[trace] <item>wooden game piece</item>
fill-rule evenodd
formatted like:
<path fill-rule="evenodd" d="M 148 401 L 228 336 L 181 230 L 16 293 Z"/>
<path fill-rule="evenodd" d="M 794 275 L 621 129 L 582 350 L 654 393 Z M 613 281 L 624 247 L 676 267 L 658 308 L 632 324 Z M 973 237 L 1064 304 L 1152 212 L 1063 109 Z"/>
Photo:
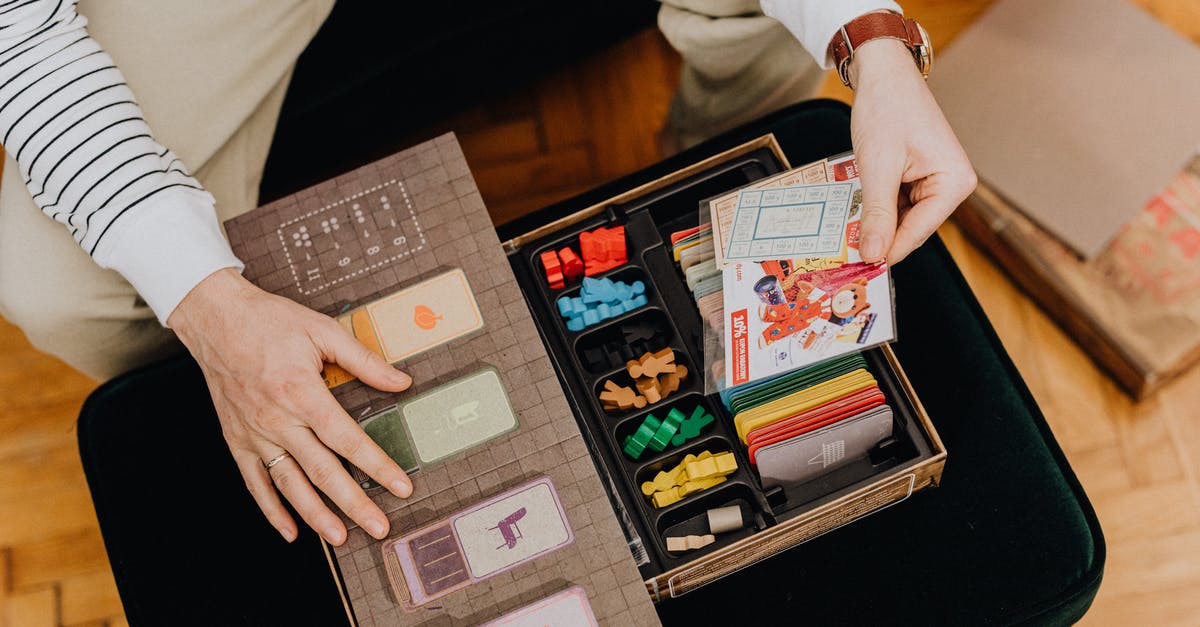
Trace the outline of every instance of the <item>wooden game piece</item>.
<path fill-rule="evenodd" d="M 626 364 L 627 371 L 632 378 L 647 377 L 656 377 L 664 373 L 675 372 L 676 366 L 674 362 L 675 355 L 672 349 L 668 347 L 654 353 L 646 353 L 636 360 L 632 360 Z"/>
<path fill-rule="evenodd" d="M 665 539 L 668 551 L 675 552 L 679 552 L 698 549 L 715 542 L 715 536 L 710 533 L 705 535 L 671 536 L 665 537 Z"/>
<path fill-rule="evenodd" d="M 662 491 L 653 493 L 651 500 L 654 507 L 659 508 L 665 507 L 674 503 L 682 499 L 684 497 L 678 493 L 677 489 L 673 489 L 668 491 Z"/>
<path fill-rule="evenodd" d="M 684 414 L 677 409 L 672 408 L 665 419 L 661 423 L 648 444 L 649 448 L 655 451 L 660 452 L 665 449 L 679 428 L 685 418 Z"/>
<path fill-rule="evenodd" d="M 560 261 L 558 255 L 552 250 L 540 253 L 540 257 L 548 284 L 553 289 L 562 289 L 565 285 L 564 278 Z"/>
<path fill-rule="evenodd" d="M 675 489 L 679 497 L 682 498 L 701 491 L 706 490 L 719 484 L 725 482 L 727 478 L 724 476 L 717 476 L 713 477 L 695 480 L 690 480 Z"/>
<path fill-rule="evenodd" d="M 627 437 L 623 445 L 623 449 L 625 453 L 635 460 L 638 459 L 661 425 L 660 421 L 652 414 L 648 414 L 642 423 L 634 433 Z"/>
<path fill-rule="evenodd" d="M 645 397 L 646 401 L 651 404 L 659 402 L 663 397 L 658 383 L 655 379 L 639 378 L 634 382 L 641 395 Z"/>
<path fill-rule="evenodd" d="M 703 480 L 715 477 L 722 477 L 731 474 L 737 470 L 737 462 L 732 452 L 724 452 L 705 459 L 695 461 L 684 466 L 689 481 Z"/>
<path fill-rule="evenodd" d="M 630 345 L 636 344 L 642 342 L 650 342 L 656 339 L 659 334 L 659 329 L 655 326 L 643 320 L 638 322 L 629 322 L 622 324 L 621 329 L 625 344 Z"/>
<path fill-rule="evenodd" d="M 683 444 L 688 440 L 698 437 L 703 428 L 712 423 L 715 419 L 711 414 L 707 413 L 703 405 L 697 405 L 690 416 L 684 420 L 680 427 L 679 431 L 672 439 L 672 445 L 679 446 Z"/>
<path fill-rule="evenodd" d="M 688 373 L 686 366 L 681 365 L 677 365 L 674 372 L 666 373 L 658 377 L 656 388 L 662 397 L 666 397 L 675 392 L 679 389 L 681 383 L 686 377 Z"/>
<path fill-rule="evenodd" d="M 623 226 L 608 228 L 602 227 L 581 233 L 579 237 L 581 255 L 584 266 L 584 275 L 593 276 L 628 262 Z"/>
<path fill-rule="evenodd" d="M 564 247 L 557 252 L 562 265 L 562 271 L 567 281 L 573 281 L 583 273 L 584 267 L 582 261 L 570 247 Z"/>
<path fill-rule="evenodd" d="M 638 394 L 632 389 L 626 386 L 620 386 L 610 379 L 605 382 L 605 388 L 599 395 L 600 400 L 605 403 L 611 403 L 621 410 L 626 411 L 631 408 L 641 408 L 646 405 L 647 399 Z M 606 408 L 610 409 L 606 404 Z"/>
<path fill-rule="evenodd" d="M 723 533 L 742 529 L 744 525 L 743 515 L 740 506 L 735 505 L 725 507 L 709 509 L 706 514 L 711 534 Z"/>

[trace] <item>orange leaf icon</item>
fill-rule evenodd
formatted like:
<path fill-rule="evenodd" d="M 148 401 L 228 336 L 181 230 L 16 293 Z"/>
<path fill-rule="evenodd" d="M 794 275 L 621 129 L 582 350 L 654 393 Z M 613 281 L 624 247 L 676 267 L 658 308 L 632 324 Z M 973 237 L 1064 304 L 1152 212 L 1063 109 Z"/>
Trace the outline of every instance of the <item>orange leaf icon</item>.
<path fill-rule="evenodd" d="M 417 305 L 414 310 L 414 321 L 417 326 L 424 330 L 432 330 L 437 324 L 437 322 L 443 318 L 435 314 L 433 310 L 424 305 Z"/>

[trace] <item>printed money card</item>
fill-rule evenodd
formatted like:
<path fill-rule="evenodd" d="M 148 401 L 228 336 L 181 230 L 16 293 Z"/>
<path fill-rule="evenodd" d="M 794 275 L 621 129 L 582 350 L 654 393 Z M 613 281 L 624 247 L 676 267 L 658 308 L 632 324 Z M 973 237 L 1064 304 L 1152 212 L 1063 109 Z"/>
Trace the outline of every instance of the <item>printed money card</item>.
<path fill-rule="evenodd" d="M 833 257 L 842 255 L 855 190 L 858 184 L 856 180 L 849 182 L 803 185 L 799 186 L 740 191 L 724 257 L 726 262 L 773 260 L 809 257 Z"/>

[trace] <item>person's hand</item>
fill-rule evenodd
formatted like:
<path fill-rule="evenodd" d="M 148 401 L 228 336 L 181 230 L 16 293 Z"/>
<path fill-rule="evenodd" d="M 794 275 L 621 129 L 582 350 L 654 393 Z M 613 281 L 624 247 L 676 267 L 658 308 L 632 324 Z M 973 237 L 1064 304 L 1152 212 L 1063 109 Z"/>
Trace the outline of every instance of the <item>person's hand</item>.
<path fill-rule="evenodd" d="M 851 124 L 852 141 L 862 186 L 863 200 L 860 233 L 860 252 L 864 261 L 896 263 L 922 244 L 975 188 L 976 175 L 966 155 L 921 76 L 909 50 L 898 40 L 878 39 L 864 44 L 854 52 L 849 71 L 855 93 Z"/>
<path fill-rule="evenodd" d="M 167 321 L 200 364 L 211 392 L 225 438 L 250 493 L 272 525 L 289 542 L 297 538 L 297 526 L 279 498 L 280 492 L 309 525 L 335 546 L 345 541 L 347 528 L 318 495 L 317 488 L 375 539 L 387 536 L 388 519 L 347 472 L 334 451 L 350 461 L 399 498 L 411 496 L 412 484 L 401 468 L 375 444 L 335 400 L 320 377 L 323 361 L 336 363 L 369 385 L 393 393 L 410 387 L 411 377 L 393 368 L 350 336 L 332 319 L 254 287 L 233 269 L 223 269 L 206 278 L 185 297 Z M 264 463 L 286 452 L 287 456 L 267 471 Z"/>

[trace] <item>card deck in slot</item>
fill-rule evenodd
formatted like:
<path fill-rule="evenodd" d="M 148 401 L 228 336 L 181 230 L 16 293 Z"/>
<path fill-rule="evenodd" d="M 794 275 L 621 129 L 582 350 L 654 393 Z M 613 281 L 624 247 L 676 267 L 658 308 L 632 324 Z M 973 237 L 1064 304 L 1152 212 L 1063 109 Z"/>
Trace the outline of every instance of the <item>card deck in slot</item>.
<path fill-rule="evenodd" d="M 711 247 L 712 241 L 709 239 L 701 242 L 702 245 L 693 246 L 681 251 L 677 260 L 682 268 L 685 270 L 693 265 L 697 264 L 710 259 L 714 259 L 715 253 Z"/>
<path fill-rule="evenodd" d="M 715 276 L 720 276 L 720 272 L 717 268 L 714 260 L 709 259 L 685 269 L 684 272 L 687 285 L 689 290 L 694 290 L 696 283 L 702 279 Z"/>
<path fill-rule="evenodd" d="M 682 252 L 698 245 L 703 241 L 697 238 L 691 241 L 683 242 L 673 247 L 673 256 L 675 261 L 679 261 L 681 256 Z"/>
<path fill-rule="evenodd" d="M 694 297 L 698 299 L 703 296 L 714 293 L 720 294 L 722 290 L 722 286 L 723 280 L 721 276 L 717 275 L 703 279 L 698 281 L 693 291 Z"/>
<path fill-rule="evenodd" d="M 729 392 L 726 404 L 735 415 L 754 406 L 761 405 L 782 395 L 810 387 L 856 370 L 866 369 L 867 365 L 862 355 L 854 354 L 815 366 L 738 387 Z"/>
<path fill-rule="evenodd" d="M 804 371 L 799 371 L 764 381 L 760 384 L 750 388 L 737 387 L 728 395 L 727 402 L 732 414 L 736 414 L 755 406 L 763 404 L 780 396 L 793 393 L 865 367 L 865 362 L 858 363 L 851 361 Z"/>
<path fill-rule="evenodd" d="M 746 442 L 751 446 L 761 443 L 766 439 L 775 438 L 795 429 L 802 428 L 809 423 L 829 415 L 836 415 L 859 412 L 884 404 L 887 400 L 877 386 L 871 386 L 815 407 L 748 432 Z"/>
<path fill-rule="evenodd" d="M 697 234 L 702 228 L 706 228 L 707 225 L 701 225 L 676 232 L 671 234 L 671 244 L 674 245 L 686 237 Z"/>
<path fill-rule="evenodd" d="M 764 488 L 780 485 L 785 488 L 809 481 L 858 459 L 866 457 L 874 446 L 893 433 L 893 412 L 889 406 L 885 405 L 845 419 L 826 427 L 759 449 L 757 453 L 757 466 Z"/>
<path fill-rule="evenodd" d="M 745 444 L 747 432 L 776 420 L 790 416 L 855 391 L 877 384 L 873 376 L 865 370 L 857 370 L 822 383 L 779 398 L 762 405 L 748 409 L 736 415 L 734 419 L 739 439 Z"/>
<path fill-rule="evenodd" d="M 822 427 L 830 425 L 858 414 L 885 405 L 885 400 L 881 394 L 874 394 L 853 404 L 829 409 L 816 408 L 751 432 L 747 438 L 748 451 L 752 464 L 756 463 L 756 453 L 761 448 L 784 441 Z"/>

